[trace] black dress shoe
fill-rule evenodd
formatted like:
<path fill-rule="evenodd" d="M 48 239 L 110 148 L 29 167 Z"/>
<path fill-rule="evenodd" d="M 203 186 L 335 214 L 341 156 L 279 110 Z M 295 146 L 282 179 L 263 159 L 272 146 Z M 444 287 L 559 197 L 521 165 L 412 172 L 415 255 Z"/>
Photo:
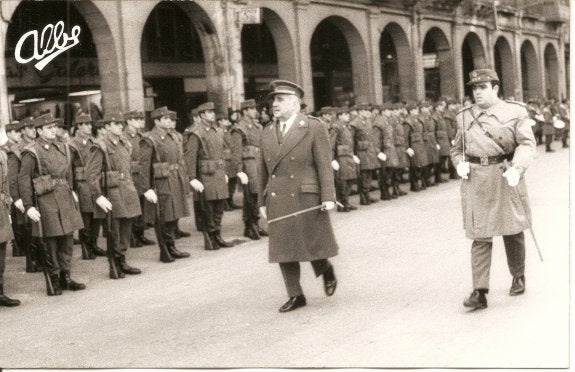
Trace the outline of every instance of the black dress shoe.
<path fill-rule="evenodd" d="M 20 305 L 20 301 L 16 299 L 12 299 L 4 295 L 4 291 L 3 286 L 4 285 L 0 284 L 0 306 L 9 307 L 13 307 L 18 306 Z"/>
<path fill-rule="evenodd" d="M 252 240 L 259 240 L 260 238 L 260 236 L 257 231 L 253 226 L 246 226 L 244 230 L 244 236 L 249 238 Z"/>
<path fill-rule="evenodd" d="M 345 208 L 346 208 L 350 211 L 357 210 L 357 207 L 352 205 L 348 203 L 343 203 Z"/>
<path fill-rule="evenodd" d="M 525 277 L 526 276 L 522 275 L 513 278 L 512 285 L 509 292 L 510 296 L 515 296 L 523 294 L 525 291 Z"/>
<path fill-rule="evenodd" d="M 155 245 L 156 243 L 155 241 L 148 239 L 143 235 L 139 237 L 139 241 L 145 246 L 151 245 Z"/>
<path fill-rule="evenodd" d="M 257 227 L 257 231 L 260 236 L 269 236 L 269 233 L 265 230 L 262 228 L 258 226 Z"/>
<path fill-rule="evenodd" d="M 192 235 L 188 232 L 183 231 L 178 228 L 178 229 L 175 230 L 175 234 L 176 238 L 189 237 Z"/>
<path fill-rule="evenodd" d="M 487 301 L 485 295 L 485 290 L 477 289 L 476 289 L 471 293 L 470 297 L 465 300 L 464 299 L 463 305 L 466 307 L 471 308 L 474 310 L 487 308 Z"/>
<path fill-rule="evenodd" d="M 102 257 L 107 255 L 105 250 L 102 249 L 97 246 L 94 246 L 92 249 L 92 253 L 96 256 L 102 256 Z"/>
<path fill-rule="evenodd" d="M 168 243 L 167 248 L 171 256 L 176 259 L 185 258 L 190 257 L 190 253 L 186 252 L 179 251 L 175 246 L 176 245 L 169 245 Z"/>
<path fill-rule="evenodd" d="M 85 284 L 76 282 L 75 281 L 71 279 L 69 271 L 61 271 L 60 275 L 60 279 L 59 283 L 62 290 L 73 290 L 71 291 L 83 290 L 86 288 Z"/>
<path fill-rule="evenodd" d="M 300 307 L 306 306 L 306 300 L 305 296 L 302 294 L 297 296 L 291 297 L 289 299 L 284 305 L 280 307 L 279 312 L 282 313 L 288 312 L 296 309 Z"/>
<path fill-rule="evenodd" d="M 224 248 L 228 248 L 233 247 L 233 243 L 231 243 L 224 241 L 220 234 L 220 231 L 215 231 L 212 236 L 213 236 L 214 240 L 217 244 L 220 247 Z"/>
<path fill-rule="evenodd" d="M 125 256 L 123 256 L 118 258 L 119 266 L 118 264 L 119 268 L 124 274 L 133 275 L 141 274 L 141 270 L 137 268 L 132 267 L 127 264 Z"/>
<path fill-rule="evenodd" d="M 327 296 L 332 296 L 335 292 L 337 285 L 337 280 L 335 276 L 333 266 L 331 266 L 323 273 L 324 289 L 324 290 Z"/>

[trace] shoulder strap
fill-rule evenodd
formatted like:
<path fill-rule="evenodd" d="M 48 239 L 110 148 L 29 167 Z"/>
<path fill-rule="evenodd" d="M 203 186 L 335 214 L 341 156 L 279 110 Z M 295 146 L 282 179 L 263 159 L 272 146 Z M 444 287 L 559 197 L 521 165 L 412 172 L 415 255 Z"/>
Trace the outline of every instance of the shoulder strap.
<path fill-rule="evenodd" d="M 497 138 L 492 135 L 482 124 L 477 118 L 473 112 L 473 110 L 470 110 L 471 115 L 473 119 L 472 126 L 474 122 L 475 123 L 478 124 L 478 125 L 483 133 L 495 143 L 496 145 L 502 149 L 504 153 L 507 153 L 507 151 L 503 145 L 497 140 Z"/>

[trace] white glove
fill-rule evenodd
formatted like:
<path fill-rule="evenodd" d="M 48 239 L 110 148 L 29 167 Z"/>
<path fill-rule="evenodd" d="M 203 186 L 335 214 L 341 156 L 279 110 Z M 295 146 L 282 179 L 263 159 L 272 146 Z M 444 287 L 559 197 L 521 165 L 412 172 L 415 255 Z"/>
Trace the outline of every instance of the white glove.
<path fill-rule="evenodd" d="M 259 208 L 260 213 L 263 218 L 267 219 L 267 210 L 266 206 L 263 206 Z"/>
<path fill-rule="evenodd" d="M 355 155 L 353 155 L 353 159 L 356 164 L 360 164 L 360 159 Z"/>
<path fill-rule="evenodd" d="M 451 145 L 454 146 L 455 144 L 455 140 L 451 140 Z"/>
<path fill-rule="evenodd" d="M 194 179 L 190 181 L 190 183 L 191 187 L 197 192 L 203 192 L 204 188 L 204 186 L 199 180 L 195 179 Z"/>
<path fill-rule="evenodd" d="M 382 161 L 386 161 L 387 157 L 385 153 L 381 152 L 380 151 L 377 155 L 378 159 Z"/>
<path fill-rule="evenodd" d="M 12 218 L 10 214 L 8 214 L 9 220 L 10 225 L 12 225 Z"/>
<path fill-rule="evenodd" d="M 519 173 L 515 167 L 510 167 L 503 173 L 503 177 L 507 178 L 508 185 L 512 187 L 514 187 L 518 185 L 520 178 L 520 177 Z"/>
<path fill-rule="evenodd" d="M 470 171 L 470 169 L 469 162 L 462 161 L 460 162 L 459 162 L 456 168 L 456 170 L 459 176 L 463 179 L 468 179 L 468 175 Z"/>
<path fill-rule="evenodd" d="M 335 208 L 335 202 L 331 201 L 325 201 L 321 204 L 323 205 L 322 210 L 327 211 L 328 211 Z"/>
<path fill-rule="evenodd" d="M 436 144 L 436 149 L 439 150 L 441 149 L 441 146 L 438 144 Z"/>
<path fill-rule="evenodd" d="M 339 163 L 335 160 L 332 160 L 331 165 L 332 169 L 336 171 L 339 171 L 340 167 Z"/>
<path fill-rule="evenodd" d="M 240 180 L 241 184 L 245 185 L 248 184 L 249 180 L 249 179 L 246 173 L 244 172 L 240 172 L 236 174 L 238 175 L 237 176 Z"/>
<path fill-rule="evenodd" d="M 14 202 L 14 206 L 23 213 L 25 212 L 25 210 L 22 199 L 19 199 Z"/>
<path fill-rule="evenodd" d="M 154 190 L 152 189 L 148 189 L 144 194 L 144 196 L 148 202 L 155 204 L 157 203 L 157 196 Z"/>
<path fill-rule="evenodd" d="M 77 194 L 75 191 L 72 191 L 72 194 L 75 202 L 78 203 L 79 201 Z"/>
<path fill-rule="evenodd" d="M 111 203 L 105 196 L 101 195 L 96 200 L 96 204 L 106 213 L 110 212 L 112 209 L 112 205 Z"/>
<path fill-rule="evenodd" d="M 406 153 L 411 157 L 413 157 L 415 153 L 413 149 L 412 148 L 408 148 L 407 150 L 406 148 Z"/>
<path fill-rule="evenodd" d="M 26 213 L 29 218 L 33 221 L 36 222 L 40 221 L 41 215 L 39 211 L 34 207 L 30 207 Z"/>
<path fill-rule="evenodd" d="M 224 175 L 225 177 L 225 182 L 228 183 L 229 179 L 230 178 L 226 175 L 228 174 Z"/>

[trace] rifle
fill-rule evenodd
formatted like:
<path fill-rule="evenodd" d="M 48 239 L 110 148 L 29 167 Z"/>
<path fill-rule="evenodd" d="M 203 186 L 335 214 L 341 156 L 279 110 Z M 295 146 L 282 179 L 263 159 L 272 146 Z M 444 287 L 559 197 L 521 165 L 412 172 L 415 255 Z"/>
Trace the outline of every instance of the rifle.
<path fill-rule="evenodd" d="M 201 211 L 200 212 L 202 217 L 203 223 L 203 227 L 202 232 L 204 239 L 204 250 L 215 250 L 219 249 L 219 246 L 214 246 L 214 242 L 210 237 L 206 227 L 207 216 L 205 204 L 205 196 L 203 192 L 198 192 L 199 203 Z"/>
<path fill-rule="evenodd" d="M 165 242 L 165 222 L 162 214 L 160 208 L 160 196 L 157 190 L 156 185 L 154 179 L 153 189 L 156 194 L 158 199 L 155 205 L 155 214 L 154 229 L 160 251 L 160 260 L 163 262 L 172 262 L 176 260 L 170 255 L 169 251 Z"/>
<path fill-rule="evenodd" d="M 40 253 L 38 256 L 41 262 L 42 270 L 44 278 L 46 283 L 47 295 L 50 296 L 56 295 L 50 276 L 49 269 L 52 265 L 48 258 L 50 255 L 46 246 L 43 240 L 44 233 L 41 218 L 37 221 L 38 231 L 37 247 Z M 33 192 L 34 207 L 39 211 L 40 211 L 38 199 L 37 194 Z"/>
<path fill-rule="evenodd" d="M 244 196 L 245 202 L 245 206 L 244 208 L 246 215 L 247 222 L 250 224 L 254 221 L 254 219 L 252 215 L 251 204 L 251 198 L 249 190 L 249 184 L 242 184 L 242 188 Z"/>
<path fill-rule="evenodd" d="M 114 256 L 115 248 L 115 242 L 114 235 L 112 231 L 112 211 L 108 211 L 106 214 L 106 237 L 107 247 L 106 252 L 110 267 L 110 279 L 118 279 L 122 276 L 118 268 L 117 263 Z M 104 170 L 104 196 L 109 200 L 108 173 L 108 163 L 106 159 Z M 106 149 L 102 149 L 102 151 L 107 151 Z"/>

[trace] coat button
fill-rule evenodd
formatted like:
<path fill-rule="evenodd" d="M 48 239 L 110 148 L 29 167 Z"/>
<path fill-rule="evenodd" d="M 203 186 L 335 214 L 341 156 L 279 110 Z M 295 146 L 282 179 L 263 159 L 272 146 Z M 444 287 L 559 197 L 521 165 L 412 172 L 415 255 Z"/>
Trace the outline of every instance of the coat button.
<path fill-rule="evenodd" d="M 292 175 L 290 175 L 290 179 L 293 179 L 295 177 Z"/>
<path fill-rule="evenodd" d="M 272 175 L 272 178 L 276 178 L 276 176 L 274 175 Z"/>
<path fill-rule="evenodd" d="M 291 193 L 293 194 L 290 194 L 291 197 L 295 197 L 295 194 Z"/>
<path fill-rule="evenodd" d="M 295 161 L 295 157 L 291 157 L 292 162 L 294 159 Z"/>
<path fill-rule="evenodd" d="M 271 194 L 272 197 L 276 196 L 276 194 L 277 193 L 273 192 Z"/>

